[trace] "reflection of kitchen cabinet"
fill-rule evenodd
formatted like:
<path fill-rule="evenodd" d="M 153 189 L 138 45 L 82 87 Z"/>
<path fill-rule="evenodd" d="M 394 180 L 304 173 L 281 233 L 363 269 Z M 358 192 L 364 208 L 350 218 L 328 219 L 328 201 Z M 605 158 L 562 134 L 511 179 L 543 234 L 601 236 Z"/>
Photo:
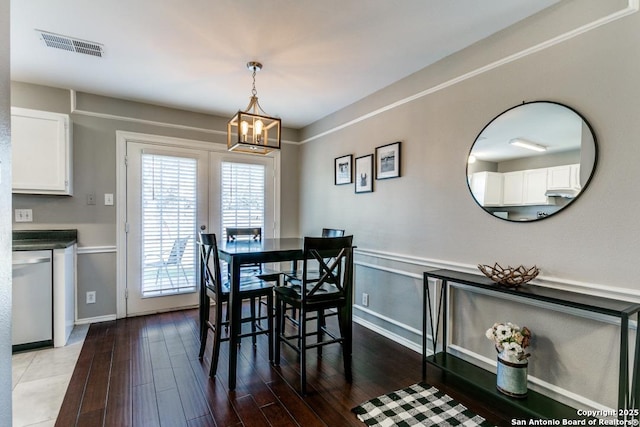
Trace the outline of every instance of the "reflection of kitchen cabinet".
<path fill-rule="evenodd" d="M 581 189 L 579 172 L 580 174 L 580 164 L 573 164 L 571 165 L 566 165 L 548 168 L 547 187 L 548 190 L 579 190 Z"/>
<path fill-rule="evenodd" d="M 543 169 L 525 170 L 524 172 L 523 201 L 524 205 L 542 205 L 549 204 L 549 198 L 545 195 L 547 188 L 547 168 Z"/>
<path fill-rule="evenodd" d="M 474 173 L 471 178 L 470 187 L 473 195 L 477 202 L 482 206 L 500 206 L 502 203 L 502 194 L 503 178 L 501 173 L 491 172 L 485 172 L 487 171 Z"/>
<path fill-rule="evenodd" d="M 545 168 L 527 170 L 503 173 L 503 205 L 507 206 L 538 205 L 543 205 L 554 204 L 554 201 L 545 195 L 547 188 L 547 169 Z"/>
<path fill-rule="evenodd" d="M 503 174 L 503 205 L 522 205 L 523 203 L 524 171 L 507 172 Z"/>
<path fill-rule="evenodd" d="M 31 194 L 51 194 L 72 195 L 71 171 L 72 167 L 71 144 L 71 133 L 68 115 L 20 108 L 12 107 L 11 125 L 12 141 L 12 160 L 13 192 Z"/>

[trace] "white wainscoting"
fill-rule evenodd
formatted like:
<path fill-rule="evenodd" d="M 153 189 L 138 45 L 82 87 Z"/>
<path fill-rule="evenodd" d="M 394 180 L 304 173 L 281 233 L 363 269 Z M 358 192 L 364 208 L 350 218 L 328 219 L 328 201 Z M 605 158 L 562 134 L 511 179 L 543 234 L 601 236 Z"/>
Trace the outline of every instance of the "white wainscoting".
<path fill-rule="evenodd" d="M 357 288 L 357 268 L 365 268 L 396 275 L 413 280 L 423 280 L 423 274 L 415 270 L 422 268 L 426 271 L 436 269 L 448 269 L 481 275 L 476 266 L 472 265 L 367 249 L 355 249 L 356 283 Z M 398 321 L 392 317 L 380 313 L 356 303 L 354 307 L 354 322 L 374 331 L 412 350 L 421 353 L 422 331 Z M 640 293 L 635 290 L 611 287 L 601 284 L 588 283 L 555 278 L 547 276 L 539 277 L 527 286 L 542 286 L 615 299 L 640 302 Z M 565 389 L 530 375 L 529 379 L 533 389 L 552 396 L 572 406 L 585 407 L 607 411 L 612 409 Z M 620 325 L 620 319 L 610 316 L 555 305 L 544 302 L 527 300 L 528 305 L 543 308 L 609 324 Z M 458 345 L 450 345 L 446 348 L 454 354 L 488 370 L 495 370 L 496 362 Z M 450 283 L 450 286 L 466 291 L 496 297 L 494 293 L 460 284 Z M 386 329 L 384 325 L 393 326 L 409 333 L 415 340 L 406 338 Z M 428 352 L 431 355 L 432 336 L 427 334 Z M 637 321 L 629 321 L 630 330 L 637 331 Z M 516 296 L 500 295 L 501 298 L 523 301 Z M 380 320 L 377 324 L 365 319 L 362 315 Z"/>
<path fill-rule="evenodd" d="M 84 246 L 82 247 L 78 247 L 77 252 L 78 256 L 89 254 L 98 254 L 117 253 L 117 246 Z M 88 324 L 116 320 L 116 314 L 106 315 L 88 318 L 78 318 L 77 307 L 76 308 L 76 315 L 75 324 L 78 325 Z M 76 305 L 77 303 L 77 297 L 78 295 L 77 282 L 75 291 L 76 295 Z"/>

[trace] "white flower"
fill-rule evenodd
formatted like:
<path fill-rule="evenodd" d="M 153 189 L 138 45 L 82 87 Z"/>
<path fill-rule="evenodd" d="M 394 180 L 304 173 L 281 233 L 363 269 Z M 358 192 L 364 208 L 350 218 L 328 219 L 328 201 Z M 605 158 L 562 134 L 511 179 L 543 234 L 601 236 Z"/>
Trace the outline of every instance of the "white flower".
<path fill-rule="evenodd" d="M 511 322 L 507 322 L 507 326 L 511 328 L 511 329 L 515 331 L 519 331 L 520 329 L 521 328 L 517 325 Z"/>
<path fill-rule="evenodd" d="M 504 350 L 508 355 L 517 356 L 523 353 L 523 349 L 518 343 L 514 342 L 510 342 L 503 345 Z"/>
<path fill-rule="evenodd" d="M 491 340 L 495 340 L 495 336 L 493 327 L 487 330 L 485 334 L 486 337 Z"/>
<path fill-rule="evenodd" d="M 495 334 L 499 342 L 501 342 L 508 341 L 511 336 L 512 336 L 512 328 L 507 325 L 498 325 L 496 329 Z"/>
<path fill-rule="evenodd" d="M 485 336 L 493 342 L 498 352 L 503 352 L 508 356 L 516 357 L 519 359 L 528 357 L 529 355 L 525 355 L 525 348 L 530 346 L 531 332 L 527 327 L 521 328 L 516 324 L 509 322 L 505 323 L 496 323 L 485 332 Z"/>

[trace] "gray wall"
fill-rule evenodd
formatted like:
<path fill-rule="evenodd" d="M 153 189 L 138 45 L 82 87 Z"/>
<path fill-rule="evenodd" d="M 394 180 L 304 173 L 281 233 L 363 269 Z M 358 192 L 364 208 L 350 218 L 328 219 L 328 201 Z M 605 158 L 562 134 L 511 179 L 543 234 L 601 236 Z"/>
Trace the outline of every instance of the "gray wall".
<path fill-rule="evenodd" d="M 102 199 L 104 193 L 113 193 L 117 201 L 116 176 L 116 131 L 120 130 L 226 144 L 226 119 L 213 116 L 83 93 L 76 93 L 75 110 L 71 112 L 71 92 L 66 90 L 18 82 L 11 82 L 12 106 L 70 114 L 73 125 L 73 196 L 13 195 L 14 209 L 28 208 L 33 210 L 33 223 L 13 223 L 14 229 L 78 228 L 78 319 L 85 319 L 116 315 L 116 206 L 104 206 Z M 281 224 L 281 235 L 286 236 L 298 235 L 298 210 L 297 155 L 299 148 L 296 144 L 284 143 L 281 155 L 282 170 Z M 285 128 L 282 138 L 289 141 L 298 141 L 298 133 Z M 96 304 L 85 304 L 85 291 L 96 291 Z M 94 205 L 87 205 L 86 198 L 88 193 L 94 193 L 98 202 Z"/>
<path fill-rule="evenodd" d="M 10 99 L 9 64 L 10 60 L 9 47 L 10 43 L 9 18 L 9 0 L 0 0 L 0 378 L 4 379 L 0 383 L 0 425 L 9 426 L 12 421 L 11 381 L 7 380 L 11 377 L 11 238 L 11 184 L 11 180 Z"/>
<path fill-rule="evenodd" d="M 640 208 L 640 197 L 634 175 L 640 160 L 640 122 L 636 117 L 640 111 L 640 13 L 635 13 L 528 54 L 482 69 L 489 65 L 625 8 L 627 2 L 566 1 L 386 88 L 302 130 L 301 164 L 300 229 L 306 235 L 328 225 L 353 232 L 357 248 L 355 314 L 360 322 L 419 349 L 422 309 L 421 272 L 432 267 L 449 267 L 477 273 L 476 264 L 539 265 L 544 282 L 557 287 L 640 301 L 640 290 L 635 269 L 640 255 L 640 226 L 636 213 Z M 467 188 L 465 173 L 467 153 L 478 132 L 501 112 L 524 101 L 549 100 L 567 104 L 582 113 L 592 125 L 599 141 L 600 154 L 598 168 L 589 189 L 565 211 L 543 221 L 523 224 L 501 221 L 478 208 Z M 495 352 L 483 332 L 497 320 L 527 324 L 536 335 L 530 363 L 532 375 L 585 398 L 615 408 L 617 334 L 609 323 L 591 319 L 568 320 L 566 315 L 547 309 L 542 310 L 516 301 L 504 301 L 460 291 L 453 307 L 459 319 L 451 340 L 471 353 L 468 357 L 481 364 L 495 359 Z M 352 186 L 333 186 L 333 158 L 348 154 L 356 156 L 374 153 L 375 147 L 402 140 L 402 177 L 374 182 L 374 193 L 355 194 Z M 368 308 L 360 305 L 363 291 L 370 295 Z"/>

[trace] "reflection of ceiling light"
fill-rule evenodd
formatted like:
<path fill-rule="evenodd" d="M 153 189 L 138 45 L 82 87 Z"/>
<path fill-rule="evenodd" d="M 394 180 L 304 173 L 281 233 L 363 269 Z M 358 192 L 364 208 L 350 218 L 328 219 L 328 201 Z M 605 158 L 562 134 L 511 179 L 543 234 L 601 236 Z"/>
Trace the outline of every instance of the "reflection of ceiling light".
<path fill-rule="evenodd" d="M 468 159 L 468 163 L 471 164 L 475 163 L 477 159 L 476 158 L 474 155 L 469 155 Z"/>
<path fill-rule="evenodd" d="M 545 146 L 528 141 L 518 138 L 516 138 L 509 141 L 510 144 L 516 146 L 523 148 L 524 148 L 535 151 L 542 152 L 546 151 L 548 149 Z"/>

